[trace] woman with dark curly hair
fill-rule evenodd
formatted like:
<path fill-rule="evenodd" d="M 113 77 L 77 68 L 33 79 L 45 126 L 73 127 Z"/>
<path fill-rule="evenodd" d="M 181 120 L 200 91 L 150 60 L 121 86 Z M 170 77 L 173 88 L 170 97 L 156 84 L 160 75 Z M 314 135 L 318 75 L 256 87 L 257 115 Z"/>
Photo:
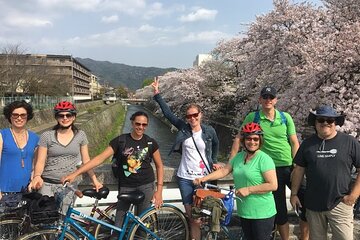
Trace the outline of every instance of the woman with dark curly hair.
<path fill-rule="evenodd" d="M 4 195 L 20 192 L 26 188 L 30 180 L 33 166 L 33 160 L 35 156 L 39 139 L 38 135 L 33 132 L 26 129 L 26 123 L 33 118 L 33 111 L 32 106 L 24 101 L 15 101 L 4 107 L 3 113 L 5 117 L 11 125 L 11 127 L 0 130 L 0 195 L 0 199 Z"/>

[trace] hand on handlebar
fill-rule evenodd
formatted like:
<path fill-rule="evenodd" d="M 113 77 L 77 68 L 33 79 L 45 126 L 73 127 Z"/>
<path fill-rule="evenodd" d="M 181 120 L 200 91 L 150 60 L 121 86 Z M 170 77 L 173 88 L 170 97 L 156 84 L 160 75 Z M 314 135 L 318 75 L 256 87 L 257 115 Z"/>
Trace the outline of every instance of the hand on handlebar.
<path fill-rule="evenodd" d="M 198 179 L 194 179 L 193 182 L 194 185 L 200 186 L 204 185 L 201 183 L 206 182 L 201 178 L 196 178 Z"/>
<path fill-rule="evenodd" d="M 68 182 L 69 183 L 71 183 L 75 180 L 76 176 L 77 175 L 71 174 L 70 174 L 66 176 L 61 178 L 62 185 L 63 184 L 64 184 Z"/>

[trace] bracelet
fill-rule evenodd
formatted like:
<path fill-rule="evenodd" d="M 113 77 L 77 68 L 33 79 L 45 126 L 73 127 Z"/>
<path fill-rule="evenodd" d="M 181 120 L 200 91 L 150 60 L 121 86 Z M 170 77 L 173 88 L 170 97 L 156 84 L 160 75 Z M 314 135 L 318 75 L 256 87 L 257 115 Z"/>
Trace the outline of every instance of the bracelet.
<path fill-rule="evenodd" d="M 164 185 L 161 183 L 157 183 L 157 185 L 162 186 Z"/>
<path fill-rule="evenodd" d="M 33 178 L 38 177 L 38 176 L 41 177 L 41 174 L 37 174 L 39 175 L 34 175 Z"/>
<path fill-rule="evenodd" d="M 297 196 L 297 193 L 291 193 L 291 196 Z"/>

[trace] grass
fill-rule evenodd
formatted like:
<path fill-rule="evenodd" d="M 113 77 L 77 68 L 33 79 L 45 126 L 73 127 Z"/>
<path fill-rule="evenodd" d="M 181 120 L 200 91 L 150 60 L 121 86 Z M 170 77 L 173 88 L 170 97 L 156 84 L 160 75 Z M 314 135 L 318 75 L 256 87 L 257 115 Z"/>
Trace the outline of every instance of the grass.
<path fill-rule="evenodd" d="M 104 151 L 107 146 L 108 146 L 110 141 L 114 138 L 120 134 L 122 127 L 124 123 L 126 112 L 124 108 L 121 108 L 114 121 L 111 128 L 107 130 L 107 133 L 103 139 L 103 141 L 95 148 L 93 152 L 90 151 L 90 155 L 93 157 L 99 154 L 103 151 Z M 104 163 L 110 163 L 111 160 L 109 159 Z"/>

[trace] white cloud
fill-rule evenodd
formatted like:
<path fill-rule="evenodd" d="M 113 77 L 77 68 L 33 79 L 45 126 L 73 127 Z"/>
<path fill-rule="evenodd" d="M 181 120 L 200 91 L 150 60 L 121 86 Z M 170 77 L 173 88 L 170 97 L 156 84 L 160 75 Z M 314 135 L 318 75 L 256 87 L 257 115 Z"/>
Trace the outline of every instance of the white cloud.
<path fill-rule="evenodd" d="M 113 15 L 111 16 L 103 16 L 101 20 L 102 22 L 107 23 L 113 23 L 118 22 L 119 18 L 118 15 Z"/>
<path fill-rule="evenodd" d="M 37 0 L 40 7 L 47 9 L 70 9 L 78 11 L 104 11 L 108 10 L 126 12 L 124 13 L 132 14 L 136 13 L 140 9 L 144 9 L 146 6 L 146 0 L 120 0 L 122 1 L 116 0 L 75 0 L 77 1 L 71 0 Z"/>
<path fill-rule="evenodd" d="M 205 21 L 214 20 L 218 12 L 217 10 L 212 10 L 201 8 L 195 11 L 190 13 L 187 15 L 183 15 L 178 19 L 182 22 L 190 22 L 201 21 Z"/>
<path fill-rule="evenodd" d="M 196 42 L 211 43 L 215 43 L 223 39 L 231 38 L 232 36 L 228 34 L 218 31 L 214 31 L 206 31 L 195 33 L 190 33 L 186 36 L 181 39 L 182 42 Z"/>
<path fill-rule="evenodd" d="M 4 20 L 5 23 L 10 26 L 17 27 L 25 27 L 23 28 L 32 27 L 48 27 L 53 25 L 51 21 L 44 19 L 38 18 L 35 16 L 29 16 L 23 15 L 21 16 L 17 14 L 10 14 L 12 15 L 8 15 Z"/>
<path fill-rule="evenodd" d="M 139 31 L 142 32 L 153 32 L 157 30 L 159 30 L 155 27 L 147 24 L 140 26 Z"/>

